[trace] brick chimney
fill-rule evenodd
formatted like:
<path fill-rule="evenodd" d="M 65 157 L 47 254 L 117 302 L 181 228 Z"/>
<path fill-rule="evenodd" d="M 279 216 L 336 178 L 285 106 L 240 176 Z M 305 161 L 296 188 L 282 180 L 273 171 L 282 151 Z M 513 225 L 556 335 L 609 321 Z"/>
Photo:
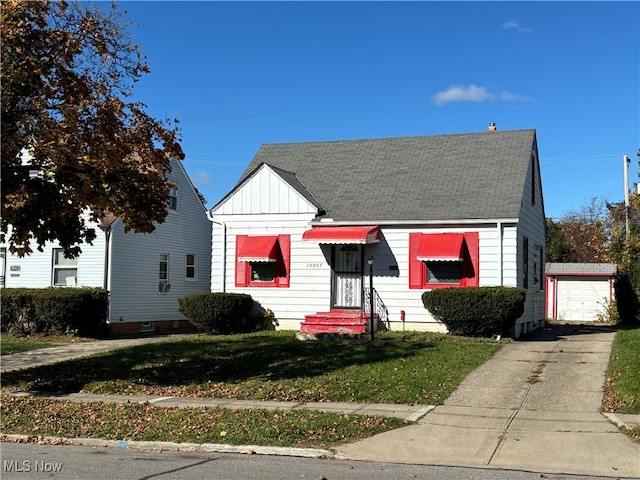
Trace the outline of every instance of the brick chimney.
<path fill-rule="evenodd" d="M 496 123 L 490 123 L 489 126 L 488 131 L 495 131 L 497 130 Z"/>

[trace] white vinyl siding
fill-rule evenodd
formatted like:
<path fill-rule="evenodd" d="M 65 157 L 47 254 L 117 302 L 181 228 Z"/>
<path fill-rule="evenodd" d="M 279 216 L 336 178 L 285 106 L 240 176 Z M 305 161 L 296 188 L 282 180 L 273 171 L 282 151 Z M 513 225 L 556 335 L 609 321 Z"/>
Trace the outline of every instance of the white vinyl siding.
<path fill-rule="evenodd" d="M 207 217 L 206 211 L 179 161 L 171 160 L 172 171 L 167 177 L 177 185 L 179 215 L 173 214 L 167 216 L 165 222 L 157 225 L 155 232 L 148 234 L 125 233 L 123 223 L 118 219 L 112 225 L 108 287 L 110 292 L 110 323 L 184 320 L 184 316 L 179 312 L 177 299 L 186 294 L 209 291 L 211 272 L 211 223 Z M 52 285 L 53 249 L 60 247 L 56 242 L 47 242 L 43 248 L 43 252 L 36 252 L 22 258 L 7 254 L 6 263 L 6 287 L 44 288 Z M 97 225 L 93 225 L 97 235 L 92 245 L 81 244 L 82 252 L 77 259 L 77 285 L 81 287 L 100 287 L 104 286 L 106 237 Z M 161 253 L 169 254 L 169 265 L 171 288 L 169 293 L 159 296 L 159 259 Z M 183 271 L 187 254 L 197 255 L 195 278 L 187 280 Z"/>
<path fill-rule="evenodd" d="M 172 171 L 168 178 L 176 183 L 179 194 L 179 215 L 168 215 L 164 223 L 156 225 L 156 231 L 150 234 L 141 234 L 125 233 L 121 222 L 114 226 L 111 241 L 112 246 L 111 267 L 111 323 L 177 320 L 185 319 L 178 309 L 178 298 L 188 294 L 209 291 L 211 272 L 211 222 L 207 219 L 206 211 L 189 181 L 180 162 L 172 160 Z M 160 254 L 169 254 L 169 282 L 171 286 L 168 293 L 159 295 L 159 264 Z M 197 255 L 196 278 L 187 280 L 184 270 L 187 254 Z"/>
<path fill-rule="evenodd" d="M 312 216 L 304 214 L 274 215 L 231 215 L 214 217 L 219 222 L 224 222 L 226 227 L 213 223 L 213 248 L 212 291 L 222 291 L 248 293 L 264 307 L 272 309 L 282 329 L 298 329 L 305 315 L 329 310 L 331 298 L 331 246 L 311 241 L 302 241 L 302 233 L 311 227 Z M 444 326 L 433 319 L 423 305 L 421 297 L 423 290 L 410 290 L 408 286 L 409 236 L 410 232 L 435 233 L 458 233 L 472 231 L 479 231 L 479 256 L 482 260 L 487 253 L 493 260 L 493 265 L 486 261 L 479 267 L 480 285 L 495 285 L 499 266 L 494 239 L 497 231 L 495 224 L 436 229 L 426 226 L 407 227 L 381 226 L 381 242 L 364 246 L 364 258 L 375 256 L 374 273 L 374 287 L 379 293 L 388 310 L 392 329 L 403 329 L 399 313 L 404 310 L 407 329 L 444 331 Z M 291 276 L 290 287 L 286 289 L 235 287 L 235 235 L 259 235 L 291 234 Z M 369 285 L 368 267 L 365 267 L 364 284 Z M 226 252 L 224 269 L 221 262 L 222 254 L 226 244 Z M 222 271 L 226 271 L 226 279 L 222 277 Z M 516 231 L 513 226 L 505 231 Z M 515 271 L 516 267 L 511 265 L 510 270 Z"/>
<path fill-rule="evenodd" d="M 546 241 L 545 232 L 545 218 L 540 171 L 537 151 L 534 147 L 532 154 L 536 160 L 529 162 L 529 168 L 525 182 L 520 214 L 520 220 L 517 227 L 517 241 L 521 249 L 523 245 L 523 237 L 528 238 L 528 287 L 524 313 L 517 321 L 515 333 L 516 337 L 532 330 L 545 321 L 544 267 L 544 259 L 537 258 L 544 253 L 544 246 Z M 524 262 L 522 258 L 523 252 L 518 250 L 520 259 L 516 264 L 518 269 L 514 286 L 524 287 Z M 535 187 L 535 204 L 531 203 L 531 189 Z M 535 277 L 539 277 L 539 283 L 534 283 Z M 537 271 L 533 272 L 534 264 L 538 266 Z M 535 179 L 534 185 L 531 180 Z"/>
<path fill-rule="evenodd" d="M 7 252 L 5 260 L 5 287 L 10 288 L 45 288 L 54 285 L 54 249 L 60 248 L 58 242 L 46 242 L 42 248 L 42 252 L 36 251 L 21 258 L 16 255 Z M 92 245 L 85 244 L 81 245 L 82 253 L 75 259 L 76 265 L 76 286 L 83 287 L 102 287 L 104 280 L 104 261 L 105 237 L 96 224 L 92 225 L 89 221 L 88 215 L 84 215 L 84 220 L 95 229 L 97 235 Z M 67 286 L 65 281 L 59 286 Z"/>

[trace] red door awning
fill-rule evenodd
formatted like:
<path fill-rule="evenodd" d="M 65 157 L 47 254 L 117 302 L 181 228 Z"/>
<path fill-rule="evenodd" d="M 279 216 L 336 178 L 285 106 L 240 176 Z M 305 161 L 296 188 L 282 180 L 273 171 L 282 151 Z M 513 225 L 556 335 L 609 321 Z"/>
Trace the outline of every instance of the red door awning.
<path fill-rule="evenodd" d="M 278 236 L 249 236 L 242 245 L 239 250 L 237 260 L 243 262 L 277 262 L 278 256 Z"/>
<path fill-rule="evenodd" d="M 423 236 L 416 258 L 420 261 L 463 261 L 464 234 L 428 234 Z"/>
<path fill-rule="evenodd" d="M 306 241 L 315 241 L 319 243 L 330 244 L 370 244 L 379 242 L 380 238 L 380 231 L 378 226 L 336 226 L 330 227 L 318 226 L 304 232 L 302 239 Z"/>

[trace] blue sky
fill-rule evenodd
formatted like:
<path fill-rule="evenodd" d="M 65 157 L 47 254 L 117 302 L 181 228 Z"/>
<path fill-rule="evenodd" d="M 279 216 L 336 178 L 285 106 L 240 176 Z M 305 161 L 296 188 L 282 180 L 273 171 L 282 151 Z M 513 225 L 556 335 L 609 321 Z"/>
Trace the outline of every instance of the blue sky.
<path fill-rule="evenodd" d="M 152 72 L 136 85 L 135 97 L 148 105 L 148 112 L 158 118 L 178 118 L 181 123 L 186 170 L 211 207 L 219 201 L 233 186 L 262 143 L 356 139 L 485 131 L 491 121 L 501 130 L 536 128 L 538 137 L 546 215 L 556 219 L 587 204 L 593 196 L 615 202 L 624 201 L 623 154 L 631 156 L 630 183 L 638 182 L 638 151 L 640 143 L 640 2 L 135 2 L 118 2 L 139 25 L 132 28 L 133 38 L 147 57 Z"/>

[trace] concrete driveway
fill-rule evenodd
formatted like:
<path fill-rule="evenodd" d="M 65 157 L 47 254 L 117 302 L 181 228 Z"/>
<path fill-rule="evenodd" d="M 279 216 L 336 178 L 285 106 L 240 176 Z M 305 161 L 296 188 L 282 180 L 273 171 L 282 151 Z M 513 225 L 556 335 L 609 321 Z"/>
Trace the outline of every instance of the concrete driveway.
<path fill-rule="evenodd" d="M 600 412 L 606 371 L 615 330 L 604 327 L 567 326 L 553 325 L 507 345 L 468 377 L 442 406 L 438 406 L 415 425 L 388 432 L 339 448 L 338 453 L 342 458 L 409 463 L 515 469 L 542 472 L 599 475 L 617 477 L 640 477 L 640 449 Z"/>

